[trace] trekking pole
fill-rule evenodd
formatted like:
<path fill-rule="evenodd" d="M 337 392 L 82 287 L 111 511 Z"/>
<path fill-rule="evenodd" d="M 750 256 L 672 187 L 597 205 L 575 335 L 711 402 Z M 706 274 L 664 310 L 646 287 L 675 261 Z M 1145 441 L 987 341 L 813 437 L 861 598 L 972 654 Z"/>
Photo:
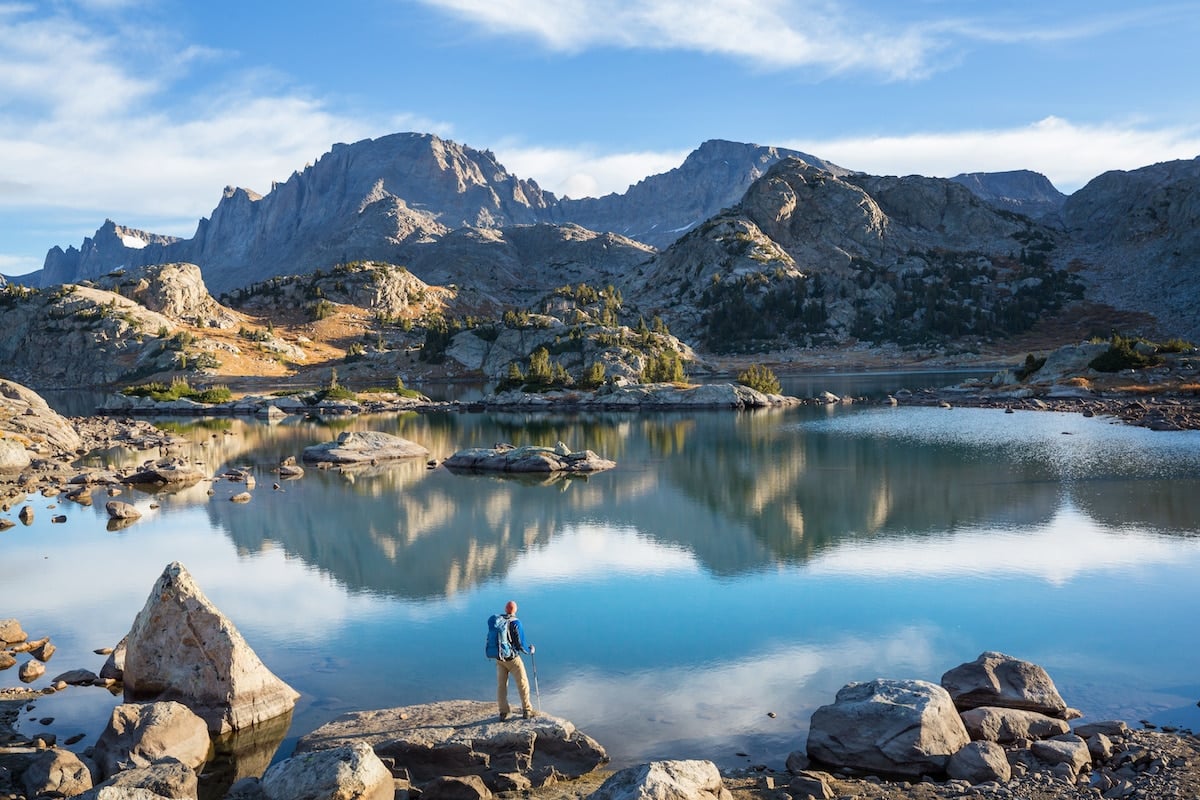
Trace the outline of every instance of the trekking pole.
<path fill-rule="evenodd" d="M 536 664 L 536 656 L 532 652 L 530 653 L 535 687 L 535 692 L 537 699 L 537 709 L 540 714 L 541 712 L 540 689 L 538 685 L 538 680 Z"/>

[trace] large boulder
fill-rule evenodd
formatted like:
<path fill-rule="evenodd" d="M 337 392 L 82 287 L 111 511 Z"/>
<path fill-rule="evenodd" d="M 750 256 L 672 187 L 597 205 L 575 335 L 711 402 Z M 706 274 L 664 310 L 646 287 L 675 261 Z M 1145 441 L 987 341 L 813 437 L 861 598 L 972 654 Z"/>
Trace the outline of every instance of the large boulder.
<path fill-rule="evenodd" d="M 1014 742 L 1018 740 L 1041 739 L 1068 733 L 1070 727 L 1066 721 L 1035 712 L 1016 709 L 983 706 L 965 711 L 960 714 L 966 728 L 972 740 L 983 740 L 1000 743 Z"/>
<path fill-rule="evenodd" d="M 525 473 L 588 473 L 610 469 L 616 466 L 615 462 L 601 458 L 591 450 L 572 452 L 563 445 L 553 448 L 530 446 L 514 447 L 510 445 L 499 445 L 493 448 L 471 448 L 459 451 L 442 462 L 450 470 Z"/>
<path fill-rule="evenodd" d="M 673 760 L 653 762 L 624 769 L 612 775 L 590 796 L 588 800 L 729 800 L 732 796 L 724 784 L 718 769 L 712 762 L 700 760 Z"/>
<path fill-rule="evenodd" d="M 15 439 L 7 438 L 0 434 L 0 472 L 15 472 L 26 468 L 30 465 L 32 460 L 30 455 L 23 444 Z"/>
<path fill-rule="evenodd" d="M 820 707 L 812 716 L 806 750 L 811 759 L 831 766 L 858 769 L 889 777 L 908 779 L 944 774 L 949 757 L 969 742 L 969 737 L 948 693 L 941 687 L 926 681 L 877 679 L 869 682 L 848 684 L 839 691 L 833 704 Z"/>
<path fill-rule="evenodd" d="M 1011 767 L 1008 761 L 1003 747 L 991 741 L 976 741 L 968 744 L 952 755 L 947 765 L 947 773 L 951 779 L 964 780 L 973 785 L 990 782 L 1007 782 L 1011 777 Z"/>
<path fill-rule="evenodd" d="M 74 455 L 76 450 L 82 447 L 82 440 L 74 426 L 51 408 L 40 395 L 24 386 L 8 380 L 0 379 L 0 441 L 11 440 L 38 448 L 45 446 L 58 453 Z"/>
<path fill-rule="evenodd" d="M 107 502 L 105 508 L 107 513 L 111 519 L 126 520 L 136 520 L 142 516 L 140 511 L 132 504 L 120 501 L 113 500 Z"/>
<path fill-rule="evenodd" d="M 494 703 L 460 700 L 346 714 L 301 738 L 296 747 L 297 754 L 358 741 L 369 743 L 380 757 L 390 757 L 408 770 L 414 783 L 423 783 L 444 776 L 478 775 L 494 791 L 521 785 L 541 786 L 560 778 L 574 778 L 589 773 L 608 760 L 604 749 L 566 720 L 543 714 L 527 720 L 498 721 Z"/>
<path fill-rule="evenodd" d="M 997 652 L 989 651 L 983 653 L 973 662 L 963 664 L 948 671 L 941 677 L 941 685 L 949 692 L 959 710 L 987 706 L 1022 709 L 1062 718 L 1067 714 L 1067 706 L 1046 671 L 1038 665 Z"/>
<path fill-rule="evenodd" d="M 1066 764 L 1074 774 L 1078 774 L 1092 764 L 1092 756 L 1087 744 L 1081 737 L 1072 734 L 1068 734 L 1050 740 L 1034 742 L 1031 747 L 1032 754 L 1039 760 L 1049 765 Z"/>
<path fill-rule="evenodd" d="M 4 618 L 0 620 L 0 645 L 7 644 L 14 644 L 27 641 L 28 636 L 17 619 L 13 618 Z"/>
<path fill-rule="evenodd" d="M 193 800 L 197 797 L 199 780 L 195 770 L 173 757 L 165 757 L 150 765 L 121 771 L 98 785 L 97 789 L 109 787 L 131 791 L 139 790 L 152 792 L 154 796 L 184 800 Z"/>
<path fill-rule="evenodd" d="M 126 701 L 177 700 L 203 718 L 212 734 L 224 734 L 290 713 L 299 694 L 266 668 L 235 627 L 206 597 L 181 563 L 173 562 L 166 567 L 126 637 L 123 678 Z"/>
<path fill-rule="evenodd" d="M 302 459 L 311 462 L 328 462 L 342 464 L 352 464 L 376 461 L 422 457 L 428 457 L 429 452 L 425 447 L 405 439 L 386 433 L 371 431 L 343 431 L 337 440 L 307 447 L 303 450 Z"/>
<path fill-rule="evenodd" d="M 262 778 L 260 786 L 267 800 L 392 800 L 394 793 L 392 774 L 366 742 L 351 742 L 327 750 L 299 753 L 268 768 Z"/>
<path fill-rule="evenodd" d="M 51 749 L 37 754 L 23 773 L 21 779 L 28 796 L 37 797 L 52 795 L 63 797 L 71 797 L 82 793 L 92 788 L 94 780 L 90 766 L 69 750 Z"/>
<path fill-rule="evenodd" d="M 208 760 L 211 750 L 211 741 L 206 723 L 184 705 L 177 702 L 157 702 L 143 704 L 127 703 L 116 706 L 105 729 L 96 742 L 93 756 L 101 777 L 107 779 L 124 770 L 146 767 L 168 756 L 193 769 L 197 769 Z"/>

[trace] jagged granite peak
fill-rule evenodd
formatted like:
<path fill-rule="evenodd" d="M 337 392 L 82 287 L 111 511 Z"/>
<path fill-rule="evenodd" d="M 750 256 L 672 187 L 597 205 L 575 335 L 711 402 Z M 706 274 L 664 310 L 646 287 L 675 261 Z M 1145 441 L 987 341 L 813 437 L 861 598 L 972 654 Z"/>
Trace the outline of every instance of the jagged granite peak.
<path fill-rule="evenodd" d="M 812 155 L 788 149 L 722 140 L 708 140 L 687 156 L 681 165 L 664 173 L 648 177 L 631 186 L 622 194 L 610 194 L 601 198 L 563 199 L 558 204 L 556 220 L 570 221 L 590 229 L 618 233 L 661 249 L 721 210 L 739 202 L 746 190 L 774 164 L 785 158 L 795 158 L 835 174 L 844 174 L 849 171 Z"/>
<path fill-rule="evenodd" d="M 123 266 L 135 266 L 158 261 L 166 247 L 181 241 L 178 237 L 156 234 L 120 225 L 107 218 L 93 236 L 85 238 L 80 248 L 71 246 L 64 250 L 57 246 L 49 250 L 39 277 L 39 285 L 46 286 L 68 283 L 99 276 Z"/>
<path fill-rule="evenodd" d="M 43 272 L 28 279 L 41 286 L 97 275 L 115 267 L 179 261 L 200 264 L 210 289 L 217 294 L 277 275 L 292 274 L 363 259 L 408 263 L 418 248 L 461 228 L 486 229 L 540 223 L 574 224 L 662 247 L 721 209 L 737 202 L 750 184 L 780 158 L 796 157 L 838 173 L 846 171 L 815 157 L 787 149 L 715 140 L 705 142 L 676 169 L 640 181 L 623 194 L 583 200 L 560 200 L 531 181 L 511 176 L 490 151 L 480 151 L 428 134 L 404 133 L 339 145 L 262 196 L 245 188 L 226 187 L 211 216 L 199 222 L 195 236 L 138 249 L 121 247 L 118 239 L 86 265 L 91 271 L 82 276 L 71 272 L 79 260 L 52 249 Z"/>
<path fill-rule="evenodd" d="M 975 195 L 990 205 L 1039 219 L 1045 219 L 1055 216 L 1061 209 L 1067 196 L 1058 190 L 1045 175 L 1029 170 L 1013 170 L 1015 171 L 965 173 L 954 176 L 951 180 L 966 187 Z"/>

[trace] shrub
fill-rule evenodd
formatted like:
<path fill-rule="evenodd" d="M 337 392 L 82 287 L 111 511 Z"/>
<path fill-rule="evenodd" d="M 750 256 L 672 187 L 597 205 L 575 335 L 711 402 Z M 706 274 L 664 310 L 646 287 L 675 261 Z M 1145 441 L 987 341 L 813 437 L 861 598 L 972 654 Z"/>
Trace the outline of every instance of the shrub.
<path fill-rule="evenodd" d="M 1111 339 L 1109 349 L 1091 361 L 1088 367 L 1101 372 L 1115 372 L 1125 369 L 1137 369 L 1158 364 L 1162 361 L 1158 356 L 1142 354 L 1135 349 L 1138 340 L 1121 336 L 1116 334 Z"/>
<path fill-rule="evenodd" d="M 737 380 L 741 384 L 765 394 L 781 394 L 781 386 L 777 377 L 772 370 L 761 364 L 754 364 L 739 374 Z"/>
<path fill-rule="evenodd" d="M 1031 353 L 1026 356 L 1023 366 L 1014 373 L 1017 380 L 1022 382 L 1042 368 L 1046 361 L 1046 357 L 1036 358 Z"/>
<path fill-rule="evenodd" d="M 663 382 L 682 383 L 685 379 L 682 361 L 678 353 L 672 350 L 668 350 L 650 358 L 642 373 L 641 380 L 645 383 L 659 383 Z"/>
<path fill-rule="evenodd" d="M 232 399 L 232 392 L 227 386 L 217 385 L 204 389 L 192 388 L 184 378 L 174 378 L 169 386 L 158 381 L 124 388 L 121 393 L 128 396 L 147 397 L 159 402 L 164 402 L 180 399 L 189 399 L 200 403 L 213 404 L 226 402 Z"/>
<path fill-rule="evenodd" d="M 606 370 L 605 366 L 602 362 L 594 361 L 590 365 L 584 372 L 580 379 L 579 384 L 581 388 L 588 389 L 594 389 L 602 385 L 606 378 Z"/>

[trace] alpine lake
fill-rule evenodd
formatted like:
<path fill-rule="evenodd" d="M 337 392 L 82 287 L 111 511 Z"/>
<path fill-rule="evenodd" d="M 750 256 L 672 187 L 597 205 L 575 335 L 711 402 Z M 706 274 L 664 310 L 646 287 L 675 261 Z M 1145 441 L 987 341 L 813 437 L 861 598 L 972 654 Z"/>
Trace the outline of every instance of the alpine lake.
<path fill-rule="evenodd" d="M 35 688 L 71 668 L 100 669 L 105 657 L 92 652 L 121 640 L 167 563 L 180 561 L 271 670 L 302 694 L 275 759 L 289 755 L 297 738 L 347 711 L 495 696 L 495 668 L 484 656 L 487 617 L 513 598 L 537 654 L 525 657 L 540 710 L 569 720 L 606 747 L 615 768 L 660 758 L 704 758 L 726 767 L 765 764 L 780 768 L 788 752 L 803 748 L 811 714 L 847 683 L 882 677 L 939 681 L 942 673 L 991 649 L 1042 665 L 1084 721 L 1111 720 L 1200 729 L 1200 432 L 1164 433 L 1071 414 L 887 406 L 874 402 L 753 412 L 413 414 L 326 419 L 173 418 L 159 423 L 189 439 L 188 454 L 213 472 L 249 466 L 258 480 L 249 504 L 229 502 L 245 486 L 220 479 L 171 493 L 122 492 L 145 516 L 128 527 L 110 532 L 101 490 L 90 508 L 57 498 L 29 497 L 36 519 L 0 534 L 0 616 L 17 618 L 31 637 L 49 636 L 58 649 Z M 423 444 L 438 461 L 461 449 L 505 442 L 592 449 L 618 465 L 585 478 L 521 478 L 455 474 L 419 459 L 345 471 L 309 468 L 302 478 L 281 482 L 272 471 L 281 460 L 349 429 L 385 431 Z M 100 688 L 76 687 L 43 699 L 20 722 L 23 733 L 87 734 L 72 750 L 93 745 L 119 698 Z M 956 382 L 963 376 L 876 374 L 785 379 L 784 392 L 809 397 L 825 389 L 877 397 L 887 391 Z M 93 457 L 92 464 L 136 464 L 156 454 L 122 449 Z M 18 686 L 15 668 L 0 675 L 0 686 Z"/>

